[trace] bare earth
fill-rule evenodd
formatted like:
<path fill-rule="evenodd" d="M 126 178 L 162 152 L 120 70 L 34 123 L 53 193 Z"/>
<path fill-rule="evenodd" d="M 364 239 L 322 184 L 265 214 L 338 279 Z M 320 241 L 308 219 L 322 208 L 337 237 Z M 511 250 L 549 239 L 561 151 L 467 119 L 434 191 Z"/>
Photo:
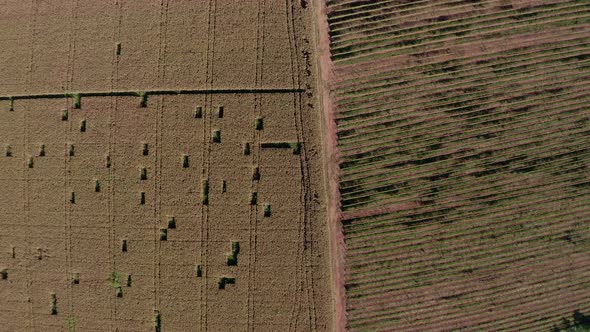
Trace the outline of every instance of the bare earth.
<path fill-rule="evenodd" d="M 330 84 L 333 80 L 333 66 L 330 56 L 329 31 L 326 14 L 325 1 L 314 1 L 314 5 L 316 29 L 316 43 L 318 51 L 317 58 L 319 71 L 320 84 L 319 89 L 322 108 L 324 129 L 323 128 L 324 155 L 326 167 L 326 172 L 328 200 L 328 221 L 331 233 L 330 238 L 330 246 L 332 257 L 332 287 L 335 310 L 334 325 L 336 331 L 343 331 L 346 327 L 346 312 L 344 278 L 344 269 L 345 245 L 341 221 L 342 217 L 340 206 L 339 177 L 340 170 L 339 165 L 340 159 L 337 144 L 337 132 L 335 118 L 337 110 L 333 103 L 334 96 Z"/>

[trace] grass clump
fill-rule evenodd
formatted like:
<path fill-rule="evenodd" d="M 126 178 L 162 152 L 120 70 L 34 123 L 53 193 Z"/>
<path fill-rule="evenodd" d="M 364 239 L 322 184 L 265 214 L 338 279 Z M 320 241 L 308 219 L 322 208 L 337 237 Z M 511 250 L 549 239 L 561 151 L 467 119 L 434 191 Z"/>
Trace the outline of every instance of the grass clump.
<path fill-rule="evenodd" d="M 224 114 L 224 106 L 219 106 L 218 109 L 218 118 L 223 118 Z"/>
<path fill-rule="evenodd" d="M 116 55 L 119 56 L 121 55 L 121 44 L 122 43 L 118 42 L 116 44 Z"/>
<path fill-rule="evenodd" d="M 106 168 L 111 168 L 112 164 L 111 158 L 110 155 L 107 155 L 105 158 L 105 164 Z"/>
<path fill-rule="evenodd" d="M 75 148 L 73 144 L 69 144 L 68 151 L 69 156 L 71 157 L 75 156 Z"/>
<path fill-rule="evenodd" d="M 228 284 L 235 284 L 235 278 L 229 277 L 220 277 L 218 283 L 219 289 L 225 289 L 225 286 Z"/>
<path fill-rule="evenodd" d="M 197 118 L 202 118 L 203 116 L 203 110 L 202 106 L 196 106 L 195 111 L 194 117 Z"/>
<path fill-rule="evenodd" d="M 232 254 L 233 253 L 237 255 L 239 253 L 240 249 L 240 245 L 238 241 L 231 241 Z"/>
<path fill-rule="evenodd" d="M 147 180 L 147 171 L 146 167 L 141 167 L 140 172 L 140 180 Z"/>
<path fill-rule="evenodd" d="M 10 145 L 5 145 L 5 156 L 7 157 L 11 157 L 12 155 L 12 149 Z"/>
<path fill-rule="evenodd" d="M 39 157 L 45 157 L 46 155 L 46 146 L 43 144 L 41 144 L 39 148 Z"/>
<path fill-rule="evenodd" d="M 226 180 L 222 180 L 222 193 L 226 193 L 227 191 L 227 184 Z"/>
<path fill-rule="evenodd" d="M 244 142 L 244 150 L 243 148 L 244 155 L 249 155 L 251 154 L 251 150 L 250 143 L 246 142 L 245 144 Z"/>
<path fill-rule="evenodd" d="M 68 121 L 69 117 L 69 113 L 67 109 L 65 110 L 63 110 L 62 113 L 62 121 Z"/>
<path fill-rule="evenodd" d="M 189 166 L 189 156 L 185 154 L 182 157 L 182 167 L 184 168 L 188 168 Z"/>
<path fill-rule="evenodd" d="M 197 277 L 200 277 L 198 278 L 202 277 L 202 267 L 201 265 L 197 265 Z"/>
<path fill-rule="evenodd" d="M 250 205 L 256 205 L 257 203 L 257 192 L 252 192 L 250 195 Z"/>
<path fill-rule="evenodd" d="M 176 222 L 175 217 L 168 217 L 168 229 L 175 229 L 176 227 Z"/>
<path fill-rule="evenodd" d="M 74 94 L 73 97 L 74 101 L 73 102 L 73 108 L 76 109 L 81 109 L 81 96 L 78 92 L 77 94 Z"/>
<path fill-rule="evenodd" d="M 42 260 L 44 255 L 43 249 L 41 248 L 37 248 L 37 256 L 38 260 Z"/>
<path fill-rule="evenodd" d="M 84 119 L 80 121 L 80 132 L 86 132 L 87 127 L 87 123 L 86 119 Z"/>
<path fill-rule="evenodd" d="M 149 154 L 149 147 L 147 143 L 142 143 L 142 155 L 144 156 L 148 156 Z"/>
<path fill-rule="evenodd" d="M 75 204 L 76 202 L 76 196 L 75 192 L 71 191 L 73 192 L 70 192 L 70 202 L 71 204 Z"/>
<path fill-rule="evenodd" d="M 238 241 L 231 241 L 231 253 L 227 254 L 227 265 L 230 266 L 236 266 L 238 262 L 238 255 L 240 250 L 240 246 Z"/>
<path fill-rule="evenodd" d="M 252 180 L 256 181 L 260 180 L 260 171 L 258 166 L 254 166 L 252 172 Z"/>
<path fill-rule="evenodd" d="M 204 205 L 208 205 L 209 201 L 209 182 L 207 179 L 202 181 L 202 191 L 201 189 L 202 203 Z"/>
<path fill-rule="evenodd" d="M 140 192 L 140 205 L 145 205 L 146 199 L 146 197 L 145 192 Z"/>
<path fill-rule="evenodd" d="M 8 278 L 8 271 L 7 269 L 4 269 L 0 270 L 0 278 L 3 280 L 7 280 Z"/>
<path fill-rule="evenodd" d="M 214 129 L 212 133 L 212 141 L 215 143 L 220 143 L 221 141 L 221 133 L 219 129 Z"/>
<path fill-rule="evenodd" d="M 263 118 L 261 117 L 257 117 L 255 121 L 255 129 L 258 130 L 263 130 L 264 125 L 263 122 Z"/>
<path fill-rule="evenodd" d="M 32 156 L 29 156 L 27 162 L 28 169 L 29 168 L 33 168 L 34 166 L 34 160 Z"/>
<path fill-rule="evenodd" d="M 127 287 L 131 287 L 132 285 L 132 277 L 130 273 L 127 277 L 126 285 Z"/>
<path fill-rule="evenodd" d="M 237 264 L 237 255 L 236 255 L 232 253 L 231 254 L 227 254 L 227 265 L 230 266 L 236 266 Z"/>
<path fill-rule="evenodd" d="M 51 293 L 50 295 L 51 311 L 50 310 L 51 315 L 57 315 L 58 311 L 57 310 L 57 297 L 55 293 Z"/>
<path fill-rule="evenodd" d="M 78 284 L 80 283 L 80 274 L 78 273 L 74 273 L 72 280 L 72 283 L 77 285 Z"/>
<path fill-rule="evenodd" d="M 161 315 L 159 311 L 158 310 L 154 310 L 154 324 L 155 332 L 161 332 Z"/>
<path fill-rule="evenodd" d="M 147 106 L 148 96 L 146 92 L 138 92 L 137 94 L 140 98 L 139 108 L 146 108 Z"/>
<path fill-rule="evenodd" d="M 550 330 L 550 332 L 590 332 L 590 316 L 585 315 L 578 310 L 575 310 L 573 314 L 573 322 L 568 319 L 564 317 L 561 319 L 561 323 L 559 325 L 554 325 Z"/>
<path fill-rule="evenodd" d="M 270 217 L 272 214 L 271 208 L 270 204 L 264 204 L 264 209 L 263 211 L 264 217 Z"/>
<path fill-rule="evenodd" d="M 76 328 L 76 322 L 74 317 L 70 317 L 67 319 L 68 331 L 71 332 L 75 332 Z"/>
<path fill-rule="evenodd" d="M 122 242 L 121 248 L 122 252 L 127 252 L 128 250 L 128 244 L 126 239 L 123 239 Z"/>
<path fill-rule="evenodd" d="M 290 146 L 293 152 L 293 154 L 299 155 L 301 150 L 301 144 L 297 142 L 293 143 L 290 143 Z"/>
<path fill-rule="evenodd" d="M 120 277 L 118 273 L 116 272 L 112 272 L 111 277 L 111 285 L 114 289 L 115 287 L 115 296 L 119 298 L 123 296 L 122 288 L 120 282 Z"/>
<path fill-rule="evenodd" d="M 95 180 L 95 182 L 94 189 L 96 193 L 97 191 L 97 193 L 101 191 L 101 184 L 99 180 Z"/>
<path fill-rule="evenodd" d="M 297 142 L 264 142 L 266 143 L 261 143 L 261 148 L 280 148 L 289 149 L 289 148 L 292 150 L 293 154 L 300 154 L 301 147 L 301 143 Z"/>
<path fill-rule="evenodd" d="M 163 228 L 161 229 L 160 230 L 160 241 L 167 241 L 167 233 L 168 229 L 164 228 Z"/>

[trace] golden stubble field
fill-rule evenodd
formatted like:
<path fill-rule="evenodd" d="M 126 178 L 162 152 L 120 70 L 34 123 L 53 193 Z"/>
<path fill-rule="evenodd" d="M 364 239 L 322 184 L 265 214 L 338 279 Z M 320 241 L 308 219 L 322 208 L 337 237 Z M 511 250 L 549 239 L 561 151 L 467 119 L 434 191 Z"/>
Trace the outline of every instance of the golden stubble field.
<path fill-rule="evenodd" d="M 321 159 L 319 108 L 316 103 L 314 69 L 310 67 L 312 13 L 297 1 L 159 1 L 3 1 L 0 16 L 0 78 L 0 272 L 0 322 L 6 331 L 325 331 L 332 327 L 328 241 Z"/>

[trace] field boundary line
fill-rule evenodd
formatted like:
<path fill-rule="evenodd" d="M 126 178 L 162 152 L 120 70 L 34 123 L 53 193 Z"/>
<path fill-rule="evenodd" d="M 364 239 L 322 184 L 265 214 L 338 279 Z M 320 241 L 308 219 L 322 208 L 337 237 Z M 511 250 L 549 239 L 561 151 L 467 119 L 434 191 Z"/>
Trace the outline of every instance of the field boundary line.
<path fill-rule="evenodd" d="M 213 94 L 269 94 L 292 93 L 303 93 L 306 89 L 294 88 L 236 88 L 238 89 L 229 88 L 227 89 L 172 89 L 150 90 L 141 91 L 135 90 L 96 91 L 82 92 L 66 92 L 46 93 L 19 95 L 8 95 L 0 96 L 0 100 L 39 99 L 70 98 L 75 96 L 86 97 L 119 96 L 127 96 L 140 97 L 143 95 L 190 95 Z"/>
<path fill-rule="evenodd" d="M 340 195 L 339 188 L 341 171 L 339 165 L 340 155 L 338 143 L 336 120 L 338 110 L 334 102 L 335 96 L 332 87 L 329 83 L 335 75 L 330 46 L 330 38 L 329 33 L 330 29 L 326 3 L 322 1 L 312 1 L 314 15 L 313 36 L 316 49 L 316 70 L 318 97 L 321 110 L 322 143 L 325 185 L 327 189 L 326 194 L 329 232 L 331 271 L 333 303 L 335 315 L 332 328 L 336 331 L 345 331 L 347 326 L 345 279 L 345 248 L 342 218 Z"/>
<path fill-rule="evenodd" d="M 305 226 L 301 216 L 301 206 L 298 212 L 298 223 L 297 234 L 298 238 L 297 245 L 295 278 L 293 281 L 295 303 L 294 303 L 290 313 L 289 322 L 289 331 L 298 331 L 299 318 L 303 306 L 302 301 L 309 299 L 302 299 L 305 291 L 304 268 L 305 263 L 304 250 L 304 239 Z M 296 39 L 293 21 L 292 2 L 289 0 L 285 0 L 285 11 L 290 52 L 291 80 L 293 86 L 300 86 L 300 77 L 296 73 L 295 69 L 298 65 L 295 58 L 297 54 Z M 298 143 L 301 140 L 297 115 L 297 98 L 292 95 L 293 107 L 293 123 L 296 129 Z M 302 158 L 299 158 L 300 184 L 303 186 Z M 303 206 L 302 197 L 303 187 L 299 194 L 300 205 Z"/>
<path fill-rule="evenodd" d="M 31 238 L 30 234 L 33 226 L 30 223 L 30 184 L 31 178 L 29 174 L 30 170 L 24 164 L 22 175 L 23 215 L 23 219 L 25 227 L 25 232 L 24 236 L 26 248 L 23 251 L 23 257 L 21 261 L 26 260 L 30 254 L 31 246 Z M 33 291 L 33 285 L 35 281 L 33 274 L 36 265 L 31 261 L 24 265 L 26 273 L 25 281 L 26 283 L 26 292 L 28 299 L 28 303 L 27 310 L 29 315 L 28 320 L 29 328 L 35 330 L 34 302 Z M 37 13 L 35 1 L 31 1 L 30 8 L 32 19 L 28 27 L 31 32 L 30 39 L 30 45 L 31 51 L 27 76 L 26 80 L 29 84 L 32 80 L 34 63 L 35 35 L 35 29 Z M 29 136 L 28 112 L 24 112 L 22 118 L 23 123 L 22 138 L 21 140 L 23 149 L 22 156 L 26 161 L 27 155 L 27 151 L 30 149 L 29 144 L 30 137 Z"/>
<path fill-rule="evenodd" d="M 208 327 L 208 286 L 210 277 L 209 272 L 208 258 L 209 250 L 208 246 L 209 242 L 209 210 L 208 206 L 209 202 L 201 201 L 201 218 L 200 251 L 201 263 L 204 268 L 203 274 L 203 278 L 200 289 L 200 331 L 207 331 Z M 205 181 L 209 182 L 210 168 L 211 142 L 209 135 L 212 127 L 212 107 L 213 101 L 210 93 L 204 92 L 205 96 L 203 102 L 204 111 L 203 128 L 203 142 L 201 166 L 201 184 Z M 213 64 L 214 60 L 215 28 L 216 10 L 217 4 L 216 0 L 209 0 L 207 12 L 208 12 L 207 27 L 206 70 L 206 80 L 205 85 L 209 91 L 213 85 Z"/>
<path fill-rule="evenodd" d="M 119 99 L 115 96 L 111 96 L 109 104 L 108 127 L 108 150 L 104 166 L 108 167 L 108 211 L 107 209 L 108 218 L 109 264 L 111 268 L 111 273 L 117 271 L 117 249 L 120 242 L 116 240 L 118 233 L 116 227 L 115 189 L 116 177 L 115 165 L 108 166 L 115 154 L 116 148 L 117 127 L 114 125 L 119 104 Z M 113 30 L 113 40 L 114 44 L 118 43 L 121 38 L 122 12 L 122 3 L 116 2 L 113 9 L 113 18 L 115 27 Z M 119 66 L 120 56 L 116 50 L 112 50 L 111 71 L 111 77 L 110 84 L 112 90 L 118 85 L 119 77 Z M 109 296 L 109 331 L 116 329 L 117 305 L 116 296 Z"/>
<path fill-rule="evenodd" d="M 307 302 L 307 313 L 309 321 L 309 331 L 317 331 L 317 324 L 315 302 L 314 277 L 312 268 L 314 253 L 314 243 L 311 222 L 311 215 L 310 208 L 311 198 L 309 190 L 310 186 L 310 169 L 306 137 L 304 128 L 303 107 L 303 95 L 299 94 L 293 94 L 294 119 L 297 132 L 297 141 L 301 143 L 302 147 L 299 155 L 301 176 L 301 201 L 303 208 L 300 217 L 302 219 L 301 228 L 302 249 L 301 256 L 301 286 L 306 290 L 304 295 Z M 286 0 L 288 20 L 291 28 L 290 32 L 293 38 L 291 47 L 295 52 L 291 52 L 292 69 L 295 74 L 291 77 L 297 82 L 296 86 L 300 86 L 306 80 L 301 77 L 302 68 L 305 68 L 305 63 L 301 63 L 302 58 L 297 56 L 304 47 L 299 45 L 296 36 L 299 28 L 295 23 L 294 18 L 296 14 L 295 3 L 291 0 Z M 308 92 L 307 96 L 312 97 L 312 92 Z"/>
<path fill-rule="evenodd" d="M 257 242 L 258 208 L 258 203 L 250 205 L 249 214 L 248 243 L 249 250 L 248 263 L 247 298 L 247 331 L 254 331 L 256 324 L 255 299 L 256 283 L 256 260 Z M 265 0 L 258 2 L 257 6 L 256 29 L 256 46 L 255 88 L 258 89 L 262 83 L 263 73 L 264 45 L 264 22 Z M 259 167 L 260 163 L 261 141 L 261 135 L 260 130 L 252 127 L 252 146 L 251 159 L 252 167 Z M 254 114 L 257 119 L 262 117 L 262 103 L 260 94 L 257 93 L 253 95 L 254 101 Z M 259 184 L 259 179 L 251 178 L 250 189 L 251 193 L 258 193 Z"/>

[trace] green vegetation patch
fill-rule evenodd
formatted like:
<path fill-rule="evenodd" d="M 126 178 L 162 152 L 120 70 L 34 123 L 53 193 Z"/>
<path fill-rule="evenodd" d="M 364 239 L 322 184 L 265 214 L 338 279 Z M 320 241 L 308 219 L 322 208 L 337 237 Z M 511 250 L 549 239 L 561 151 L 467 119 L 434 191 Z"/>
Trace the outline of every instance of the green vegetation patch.
<path fill-rule="evenodd" d="M 204 205 L 208 205 L 209 201 L 209 181 L 206 179 L 202 181 L 202 191 L 201 189 L 202 203 Z"/>
<path fill-rule="evenodd" d="M 225 289 L 225 286 L 228 284 L 235 284 L 235 278 L 231 277 L 220 277 L 218 281 L 218 285 L 219 289 Z"/>
<path fill-rule="evenodd" d="M 291 149 L 294 155 L 295 154 L 300 154 L 301 147 L 301 143 L 297 142 L 264 142 L 262 143 L 261 144 L 261 148 L 270 149 L 268 148 L 281 149 Z"/>

